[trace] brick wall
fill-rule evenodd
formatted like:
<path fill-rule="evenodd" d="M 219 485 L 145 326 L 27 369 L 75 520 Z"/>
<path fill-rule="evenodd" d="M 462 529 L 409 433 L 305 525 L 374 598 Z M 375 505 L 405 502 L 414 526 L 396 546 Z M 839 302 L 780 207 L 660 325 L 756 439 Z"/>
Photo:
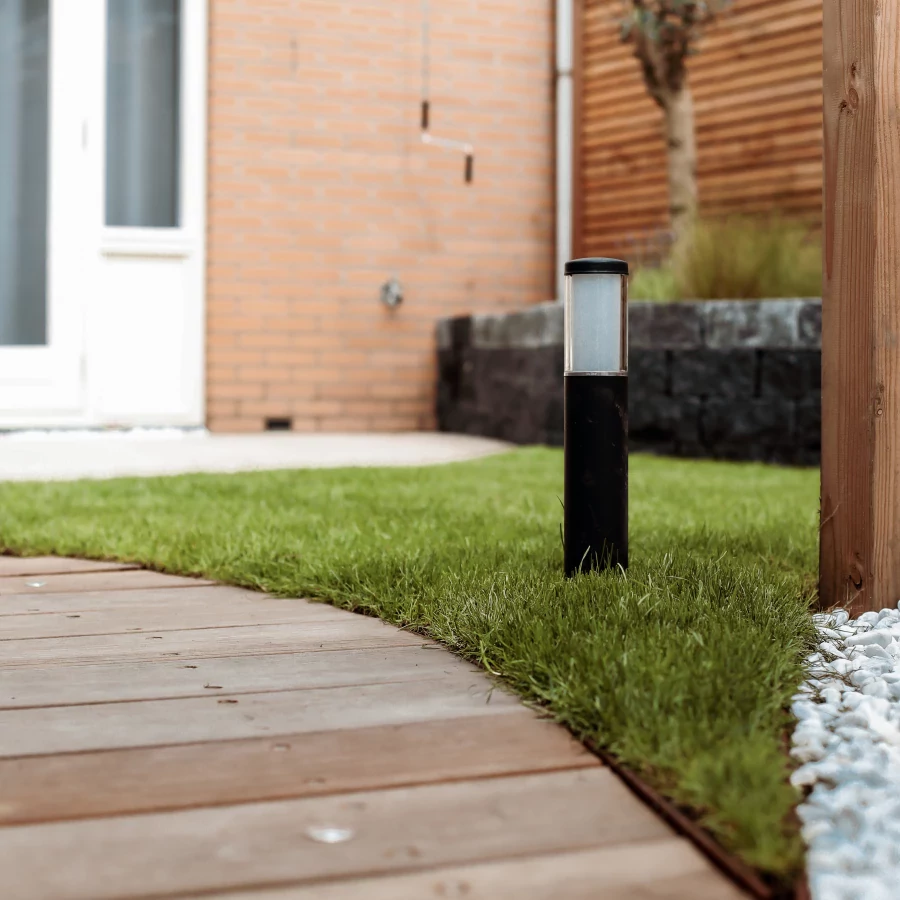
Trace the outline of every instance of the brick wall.
<path fill-rule="evenodd" d="M 419 142 L 421 16 L 419 0 L 210 0 L 207 415 L 211 430 L 260 431 L 268 418 L 290 417 L 297 430 L 396 430 L 434 427 L 435 319 L 480 308 L 517 308 L 553 297 L 553 157 L 552 0 L 431 0 L 432 128 L 434 134 L 471 141 L 476 148 L 474 184 L 464 184 L 462 155 L 423 146 Z M 392 312 L 379 302 L 380 285 L 393 275 L 403 284 L 404 303 Z"/>
<path fill-rule="evenodd" d="M 629 304 L 629 424 L 631 449 L 681 456 L 755 460 L 800 464 L 817 464 L 820 452 L 821 303 L 817 300 L 775 300 L 664 304 L 643 302 Z M 438 323 L 440 368 L 437 411 L 440 429 L 501 438 L 519 443 L 563 444 L 563 310 L 560 304 L 545 304 L 523 312 L 459 317 Z"/>

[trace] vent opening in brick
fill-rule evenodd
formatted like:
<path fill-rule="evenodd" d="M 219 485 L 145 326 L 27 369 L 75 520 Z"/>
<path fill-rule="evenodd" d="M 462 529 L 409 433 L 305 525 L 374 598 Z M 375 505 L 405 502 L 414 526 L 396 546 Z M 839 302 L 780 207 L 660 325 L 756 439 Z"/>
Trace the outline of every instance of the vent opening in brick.
<path fill-rule="evenodd" d="M 265 429 L 268 431 L 292 431 L 292 419 L 289 417 L 276 417 L 274 418 L 267 418 L 265 424 Z"/>

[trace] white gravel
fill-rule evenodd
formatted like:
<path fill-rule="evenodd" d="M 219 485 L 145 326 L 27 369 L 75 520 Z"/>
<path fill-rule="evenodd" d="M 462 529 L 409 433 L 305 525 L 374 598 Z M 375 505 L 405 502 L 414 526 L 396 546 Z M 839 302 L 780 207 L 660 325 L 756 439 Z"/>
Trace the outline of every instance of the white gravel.
<path fill-rule="evenodd" d="M 810 677 L 792 704 L 798 723 L 793 736 L 792 754 L 802 765 L 792 774 L 792 783 L 811 792 L 798 809 L 808 850 L 807 864 L 812 900 L 897 900 L 900 896 L 900 610 L 887 608 L 878 613 L 866 613 L 851 621 L 845 611 L 815 616 L 820 637 L 819 650 L 810 657 Z"/>

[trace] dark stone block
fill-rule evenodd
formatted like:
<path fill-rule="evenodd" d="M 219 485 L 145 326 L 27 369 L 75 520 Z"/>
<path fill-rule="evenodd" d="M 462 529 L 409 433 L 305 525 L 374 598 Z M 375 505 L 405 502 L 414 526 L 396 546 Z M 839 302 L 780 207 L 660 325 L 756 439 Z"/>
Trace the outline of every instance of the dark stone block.
<path fill-rule="evenodd" d="M 757 351 L 745 349 L 719 350 L 704 349 L 672 353 L 672 392 L 674 396 L 749 398 L 755 393 L 757 358 Z"/>
<path fill-rule="evenodd" d="M 809 300 L 803 302 L 799 313 L 798 328 L 798 341 L 801 346 L 816 349 L 821 349 L 821 324 L 822 308 L 820 300 Z"/>
<path fill-rule="evenodd" d="M 819 331 L 822 306 L 816 301 L 783 301 L 770 306 L 719 303 L 714 310 L 707 304 L 634 304 L 631 311 L 632 335 L 629 387 L 630 446 L 632 450 L 689 457 L 714 457 L 809 465 L 818 463 L 821 440 Z M 475 348 L 471 317 L 443 320 L 438 326 L 436 413 L 440 430 L 496 437 L 520 443 L 563 444 L 563 348 L 559 341 L 546 342 L 549 330 L 536 327 L 538 318 L 552 319 L 553 310 L 541 310 L 522 320 L 504 339 Z M 715 341 L 725 342 L 720 348 L 696 345 L 704 324 L 712 321 Z M 797 316 L 797 342 L 785 348 L 791 329 L 792 304 Z M 727 346 L 729 330 L 741 346 Z"/>
<path fill-rule="evenodd" d="M 696 397 L 668 397 L 661 395 L 647 395 L 636 397 L 629 397 L 629 431 L 631 442 L 644 447 L 667 446 L 675 447 L 685 444 L 699 443 L 700 437 L 699 427 L 701 403 Z"/>
<path fill-rule="evenodd" d="M 793 300 L 764 300 L 760 301 L 710 301 L 703 305 L 705 344 L 712 348 L 726 350 L 734 348 L 793 348 L 797 346 L 798 336 L 798 319 L 801 301 Z"/>
<path fill-rule="evenodd" d="M 817 394 L 821 388 L 821 352 L 816 350 L 789 351 L 785 350 L 768 350 L 760 352 L 760 392 L 763 397 L 784 397 L 799 399 Z"/>
<path fill-rule="evenodd" d="M 701 428 L 704 443 L 718 453 L 740 445 L 746 455 L 739 458 L 766 458 L 767 448 L 790 445 L 793 434 L 793 403 L 782 398 L 727 400 L 723 398 L 713 398 L 706 403 L 701 418 Z"/>
<path fill-rule="evenodd" d="M 690 303 L 670 303 L 636 302 L 629 305 L 629 347 L 661 350 L 670 349 L 687 349 L 698 348 L 703 346 L 700 304 Z"/>
<path fill-rule="evenodd" d="M 518 311 L 502 314 L 479 315 L 470 318 L 471 326 L 471 342 L 473 346 L 484 349 L 533 348 L 555 345 L 562 346 L 563 340 L 563 305 L 558 303 L 545 303 Z"/>
<path fill-rule="evenodd" d="M 479 360 L 469 347 L 462 349 L 459 360 L 459 372 L 456 399 L 462 402 L 476 402 L 476 389 L 478 382 L 476 364 Z"/>
<path fill-rule="evenodd" d="M 668 352 L 664 350 L 637 349 L 630 352 L 628 361 L 629 375 L 629 396 L 657 394 L 662 395 L 667 394 L 669 377 Z"/>
<path fill-rule="evenodd" d="M 795 408 L 795 442 L 797 446 L 805 451 L 811 451 L 820 452 L 821 444 L 821 399 L 817 398 L 808 398 L 798 402 Z"/>
<path fill-rule="evenodd" d="M 809 467 L 819 467 L 821 460 L 821 453 L 820 449 L 813 449 L 795 448 L 791 458 L 787 463 L 791 465 Z"/>
<path fill-rule="evenodd" d="M 543 425 L 546 432 L 551 433 L 559 433 L 561 442 L 564 428 L 564 405 L 562 384 L 560 390 L 546 398 L 544 409 L 544 414 Z"/>
<path fill-rule="evenodd" d="M 471 344 L 472 321 L 471 316 L 463 316 L 450 319 L 450 333 L 451 345 L 456 348 L 462 348 Z"/>

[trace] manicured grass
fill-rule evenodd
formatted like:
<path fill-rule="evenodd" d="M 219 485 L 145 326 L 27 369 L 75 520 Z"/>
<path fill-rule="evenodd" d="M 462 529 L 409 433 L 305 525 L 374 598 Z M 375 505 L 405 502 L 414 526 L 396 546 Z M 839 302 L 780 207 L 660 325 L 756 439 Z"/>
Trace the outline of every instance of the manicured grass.
<path fill-rule="evenodd" d="M 48 484 L 0 484 L 0 546 L 17 553 L 54 553 L 137 561 L 169 572 L 194 573 L 287 595 L 315 595 L 430 635 L 504 679 L 514 690 L 547 707 L 578 734 L 593 737 L 698 817 L 721 843 L 764 872 L 785 878 L 798 868 L 802 850 L 790 813 L 797 797 L 788 783 L 782 740 L 790 721 L 785 709 L 803 674 L 802 660 L 813 639 L 808 610 L 816 553 L 818 480 L 815 471 L 634 457 L 631 464 L 631 567 L 627 573 L 590 574 L 568 582 L 561 576 L 561 454 L 550 449 L 524 449 L 502 457 L 438 468 L 306 471 Z"/>

